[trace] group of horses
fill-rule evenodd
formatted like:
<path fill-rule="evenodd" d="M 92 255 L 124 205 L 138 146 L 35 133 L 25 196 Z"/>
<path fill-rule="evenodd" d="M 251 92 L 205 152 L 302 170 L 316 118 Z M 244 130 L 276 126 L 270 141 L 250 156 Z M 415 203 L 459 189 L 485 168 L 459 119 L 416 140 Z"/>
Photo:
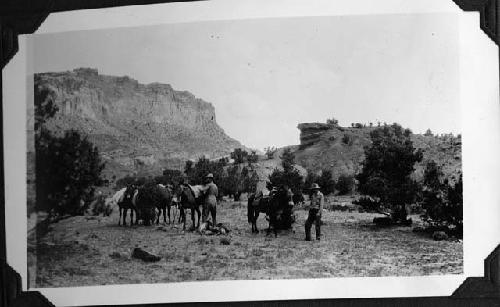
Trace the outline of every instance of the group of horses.
<path fill-rule="evenodd" d="M 145 225 L 149 225 L 153 223 L 159 224 L 160 219 L 163 214 L 163 222 L 167 224 L 167 215 L 168 217 L 168 223 L 172 223 L 171 214 L 171 208 L 177 208 L 180 213 L 178 217 L 178 222 L 183 222 L 183 229 L 186 229 L 186 219 L 185 210 L 190 208 L 193 227 L 195 227 L 195 213 L 198 218 L 198 223 L 196 227 L 199 227 L 201 216 L 201 209 L 203 202 L 203 196 L 200 190 L 201 186 L 192 186 L 180 184 L 176 186 L 159 184 L 152 185 L 138 186 L 131 184 L 119 190 L 112 196 L 111 201 L 119 207 L 119 218 L 118 225 L 127 225 L 126 217 L 130 211 L 130 225 L 138 225 L 140 220 Z"/>
<path fill-rule="evenodd" d="M 176 207 L 179 213 L 178 222 L 183 222 L 183 229 L 186 230 L 186 216 L 185 212 L 188 208 L 191 212 L 192 229 L 199 229 L 204 197 L 200 186 L 192 186 L 183 184 L 175 185 L 170 185 L 154 184 L 156 185 L 142 186 L 128 185 L 115 193 L 111 200 L 119 206 L 119 218 L 118 225 L 127 225 L 126 218 L 130 209 L 130 225 L 138 224 L 142 220 L 143 225 L 149 225 L 153 223 L 159 224 L 161 215 L 163 215 L 163 222 L 167 223 L 171 223 L 171 208 Z M 294 221 L 294 217 L 292 211 L 295 199 L 291 191 L 284 185 L 266 195 L 261 192 L 248 195 L 248 221 L 252 226 L 252 233 L 258 233 L 257 222 L 260 213 L 265 213 L 269 224 L 268 235 L 272 229 L 276 237 L 279 229 L 289 229 Z M 216 213 L 215 208 L 210 213 L 214 222 Z"/>

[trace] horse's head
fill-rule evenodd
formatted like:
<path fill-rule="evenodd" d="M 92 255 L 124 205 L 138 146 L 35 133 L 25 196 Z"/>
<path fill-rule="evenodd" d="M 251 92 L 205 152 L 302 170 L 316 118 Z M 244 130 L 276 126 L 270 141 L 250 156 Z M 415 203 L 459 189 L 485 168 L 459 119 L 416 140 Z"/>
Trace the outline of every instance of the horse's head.
<path fill-rule="evenodd" d="M 135 185 L 128 185 L 124 193 L 124 201 L 131 202 L 134 194 L 136 190 L 136 189 Z"/>
<path fill-rule="evenodd" d="M 173 193 L 176 197 L 179 202 L 181 202 L 188 197 L 190 192 L 191 192 L 188 186 L 182 183 L 179 183 L 174 189 Z"/>

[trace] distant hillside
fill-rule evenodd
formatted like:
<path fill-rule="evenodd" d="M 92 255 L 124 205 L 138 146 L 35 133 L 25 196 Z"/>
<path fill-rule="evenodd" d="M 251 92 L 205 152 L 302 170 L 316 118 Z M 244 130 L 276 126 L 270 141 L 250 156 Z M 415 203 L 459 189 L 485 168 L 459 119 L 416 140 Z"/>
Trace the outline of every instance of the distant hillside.
<path fill-rule="evenodd" d="M 331 169 L 335 178 L 343 174 L 353 174 L 358 173 L 361 169 L 361 164 L 364 159 L 364 146 L 371 144 L 370 135 L 370 131 L 376 128 L 366 127 L 360 128 L 342 127 L 321 123 L 304 123 L 297 125 L 300 132 L 300 144 L 295 152 L 296 158 L 296 162 L 307 170 L 319 173 L 323 169 Z M 427 161 L 433 160 L 443 167 L 444 174 L 451 177 L 459 172 L 462 168 L 461 149 L 461 138 L 447 136 L 445 137 L 427 136 L 413 133 L 412 137 L 414 146 L 423 150 L 424 154 L 423 161 L 417 165 L 415 173 L 416 178 L 421 178 L 423 174 L 423 170 Z"/>
<path fill-rule="evenodd" d="M 149 84 L 141 84 L 127 76 L 121 77 L 100 75 L 96 69 L 80 68 L 73 71 L 35 74 L 35 87 L 51 89 L 55 96 L 55 101 L 59 109 L 55 117 L 48 122 L 48 127 L 54 131 L 63 131 L 69 129 L 76 129 L 88 136 L 91 141 L 96 144 L 107 164 L 105 171 L 106 175 L 119 177 L 133 172 L 146 173 L 159 173 L 164 167 L 181 169 L 186 159 L 196 159 L 202 155 L 212 158 L 228 155 L 234 148 L 243 147 L 239 142 L 229 137 L 217 123 L 214 106 L 186 91 L 176 91 L 168 84 L 153 83 Z"/>

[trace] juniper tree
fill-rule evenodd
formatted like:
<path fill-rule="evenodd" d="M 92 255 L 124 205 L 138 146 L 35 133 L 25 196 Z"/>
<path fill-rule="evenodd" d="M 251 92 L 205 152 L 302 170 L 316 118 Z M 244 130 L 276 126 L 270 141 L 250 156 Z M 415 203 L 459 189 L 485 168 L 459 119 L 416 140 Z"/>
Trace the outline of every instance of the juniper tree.
<path fill-rule="evenodd" d="M 414 165 L 422 160 L 422 152 L 414 147 L 411 138 L 412 132 L 408 129 L 404 129 L 398 124 L 392 125 L 385 125 L 370 132 L 370 136 L 372 142 L 371 146 L 365 147 L 365 159 L 362 166 L 362 170 L 356 177 L 359 183 L 358 189 L 362 194 L 371 196 L 377 200 L 378 207 L 378 211 L 391 216 L 394 222 L 407 221 L 407 205 L 414 203 L 419 189 L 419 184 L 410 176 L 414 171 Z"/>
<path fill-rule="evenodd" d="M 463 211 L 462 176 L 461 172 L 455 182 L 450 183 L 446 178 L 441 168 L 433 161 L 429 161 L 424 171 L 422 206 L 424 210 L 422 217 L 425 223 L 433 227 L 445 227 L 449 229 L 453 229 L 454 234 L 461 237 L 463 230 Z"/>
<path fill-rule="evenodd" d="M 295 167 L 295 156 L 290 148 L 286 148 L 281 156 L 281 163 L 283 170 L 275 168 L 269 177 L 269 182 L 274 186 L 281 186 L 283 185 L 289 187 L 294 193 L 302 190 L 303 184 L 303 178 L 299 171 Z"/>
<path fill-rule="evenodd" d="M 90 201 L 93 197 L 96 186 L 101 186 L 105 182 L 101 177 L 101 173 L 104 168 L 104 164 L 101 160 L 98 150 L 87 138 L 74 130 L 65 131 L 62 136 L 56 135 L 45 127 L 45 123 L 57 113 L 58 109 L 54 101 L 55 94 L 46 88 L 35 86 L 34 90 L 35 118 L 35 151 L 36 155 L 35 162 L 36 186 L 37 210 L 44 210 L 61 214 L 82 214 L 84 209 L 81 202 Z"/>

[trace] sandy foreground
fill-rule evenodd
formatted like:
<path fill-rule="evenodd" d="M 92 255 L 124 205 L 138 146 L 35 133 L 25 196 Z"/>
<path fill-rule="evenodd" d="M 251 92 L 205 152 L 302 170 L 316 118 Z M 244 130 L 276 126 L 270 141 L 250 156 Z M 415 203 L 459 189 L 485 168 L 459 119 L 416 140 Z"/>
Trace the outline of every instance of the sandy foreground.
<path fill-rule="evenodd" d="M 371 222 L 377 214 L 326 210 L 323 216 L 322 241 L 304 242 L 304 222 L 307 216 L 307 210 L 296 210 L 297 221 L 293 231 L 281 232 L 278 238 L 266 235 L 267 222 L 262 213 L 257 224 L 262 231 L 258 234 L 252 234 L 246 215 L 246 202 L 227 202 L 219 203 L 217 215 L 218 221 L 228 225 L 231 231 L 228 235 L 201 235 L 197 232 L 183 231 L 181 224 L 169 224 L 156 226 L 118 226 L 118 213 L 116 209 L 110 217 L 92 217 L 78 216 L 62 220 L 50 226 L 51 230 L 38 242 L 37 248 L 28 248 L 28 261 L 32 275 L 30 287 L 62 287 L 119 284 L 152 283 L 205 280 L 270 279 L 386 276 L 419 276 L 426 275 L 459 274 L 463 272 L 463 245 L 461 241 L 434 241 L 424 234 L 413 233 L 411 227 L 375 228 Z M 159 262 L 149 263 L 130 257 L 135 246 L 162 257 Z M 230 244 L 222 245 L 223 238 L 229 238 Z M 188 213 L 188 228 L 191 223 Z M 315 238 L 313 225 L 312 237 Z"/>

